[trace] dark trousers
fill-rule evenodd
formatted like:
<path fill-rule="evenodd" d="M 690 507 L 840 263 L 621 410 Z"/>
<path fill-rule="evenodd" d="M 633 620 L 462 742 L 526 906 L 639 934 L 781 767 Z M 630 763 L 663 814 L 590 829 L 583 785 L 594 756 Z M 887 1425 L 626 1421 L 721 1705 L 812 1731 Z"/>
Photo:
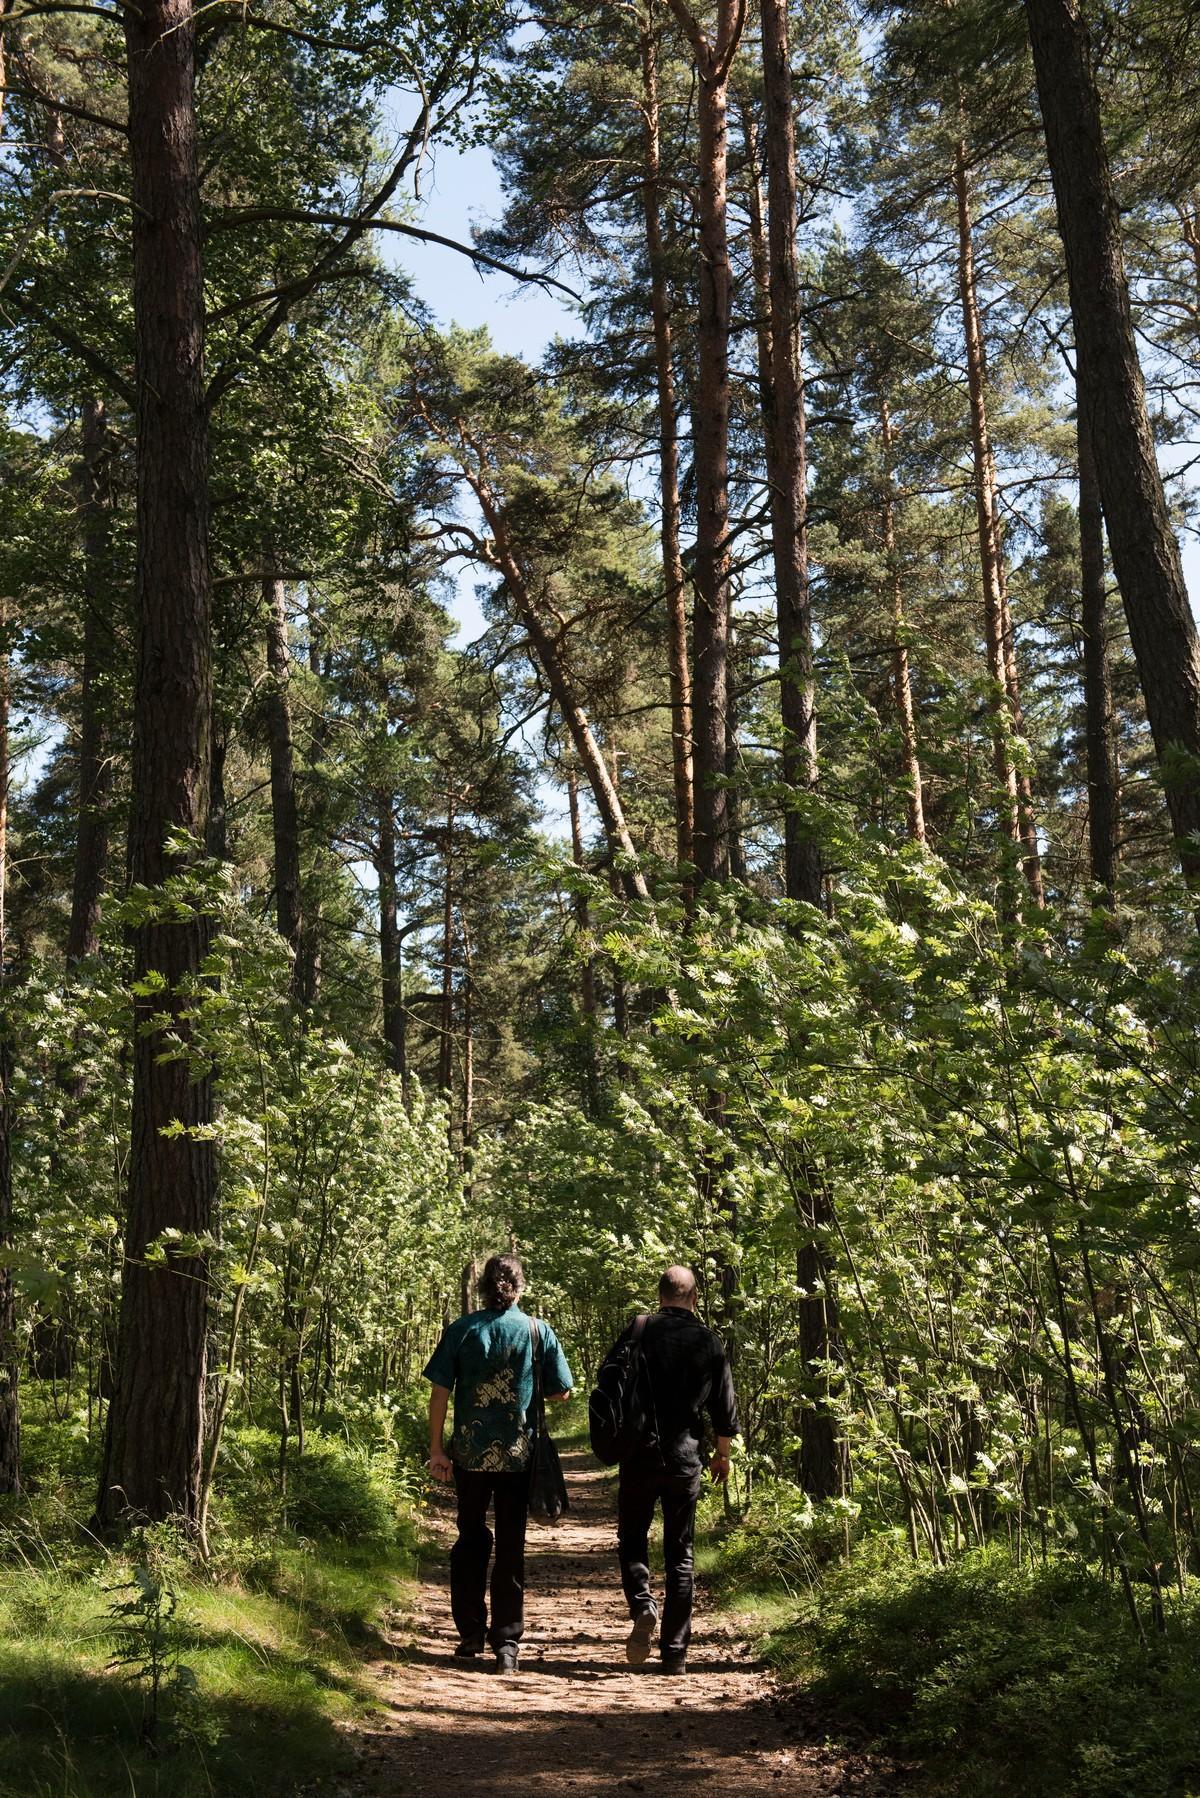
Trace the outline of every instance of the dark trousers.
<path fill-rule="evenodd" d="M 462 1641 L 490 1643 L 493 1649 L 520 1642 L 524 1628 L 524 1553 L 529 1500 L 529 1471 L 493 1473 L 461 1469 L 455 1464 L 454 1475 L 458 1504 L 458 1538 L 450 1553 L 451 1612 Z M 495 1553 L 491 1579 L 491 1623 L 488 1629 L 487 1573 L 494 1545 Z M 495 1535 L 487 1525 L 488 1504 L 494 1505 Z"/>
<path fill-rule="evenodd" d="M 690 1639 L 694 1588 L 693 1549 L 695 1515 L 701 1480 L 701 1469 L 679 1473 L 641 1469 L 630 1463 L 621 1465 L 618 1495 L 618 1545 L 623 1588 L 632 1618 L 654 1607 L 648 1565 L 648 1537 L 656 1503 L 661 1501 L 664 1529 L 665 1596 L 660 1633 L 660 1648 L 664 1659 L 685 1653 Z"/>

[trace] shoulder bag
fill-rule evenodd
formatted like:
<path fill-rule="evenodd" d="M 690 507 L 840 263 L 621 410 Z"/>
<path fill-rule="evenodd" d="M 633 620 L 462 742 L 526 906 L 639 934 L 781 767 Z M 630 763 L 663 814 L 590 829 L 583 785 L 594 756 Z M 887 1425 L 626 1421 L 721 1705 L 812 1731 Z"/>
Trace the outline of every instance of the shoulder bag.
<path fill-rule="evenodd" d="M 545 1402 L 542 1361 L 542 1340 L 537 1321 L 529 1316 L 528 1321 L 531 1338 L 534 1390 L 533 1418 L 534 1428 L 531 1456 L 529 1510 L 533 1516 L 544 1521 L 555 1522 L 569 1509 L 569 1498 L 557 1448 L 546 1427 Z"/>

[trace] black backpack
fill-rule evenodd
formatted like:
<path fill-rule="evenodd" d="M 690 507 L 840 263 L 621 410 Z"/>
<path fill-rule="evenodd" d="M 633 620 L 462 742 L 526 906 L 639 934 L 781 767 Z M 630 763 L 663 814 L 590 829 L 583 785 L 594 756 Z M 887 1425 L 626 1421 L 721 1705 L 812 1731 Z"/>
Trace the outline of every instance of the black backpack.
<path fill-rule="evenodd" d="M 635 1318 L 630 1337 L 619 1345 L 602 1366 L 589 1400 L 589 1429 L 592 1452 L 603 1465 L 612 1466 L 634 1455 L 642 1456 L 659 1449 L 659 1435 L 652 1391 L 641 1340 L 649 1320 L 646 1313 Z"/>

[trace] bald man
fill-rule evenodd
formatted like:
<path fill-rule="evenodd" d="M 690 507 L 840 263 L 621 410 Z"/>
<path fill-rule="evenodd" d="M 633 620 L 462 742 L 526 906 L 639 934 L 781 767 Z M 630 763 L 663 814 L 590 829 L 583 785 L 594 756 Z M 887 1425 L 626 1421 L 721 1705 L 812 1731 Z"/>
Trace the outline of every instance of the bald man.
<path fill-rule="evenodd" d="M 695 1513 L 703 1472 L 704 1413 L 711 1423 L 716 1446 L 707 1463 L 715 1481 L 728 1478 L 730 1447 L 739 1430 L 730 1368 L 721 1340 L 696 1317 L 697 1284 L 689 1268 L 672 1266 L 659 1279 L 659 1311 L 632 1322 L 610 1352 L 609 1360 L 639 1331 L 658 1439 L 619 1463 L 618 1546 L 623 1587 L 633 1624 L 625 1647 L 628 1664 L 639 1667 L 648 1660 L 660 1614 L 650 1589 L 648 1536 L 656 1505 L 661 1503 L 664 1528 L 665 1597 L 660 1638 L 661 1669 L 668 1674 L 685 1673 L 693 1603 L 693 1548 Z"/>

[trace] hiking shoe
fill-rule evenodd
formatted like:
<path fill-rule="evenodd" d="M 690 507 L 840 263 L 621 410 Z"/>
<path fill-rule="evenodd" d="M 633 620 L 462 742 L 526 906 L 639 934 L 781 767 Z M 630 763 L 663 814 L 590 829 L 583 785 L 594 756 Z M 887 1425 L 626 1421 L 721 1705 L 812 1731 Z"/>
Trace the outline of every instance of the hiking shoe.
<path fill-rule="evenodd" d="M 463 1639 L 458 1642 L 453 1651 L 453 1659 L 458 1660 L 464 1660 L 476 1658 L 483 1652 L 485 1645 L 483 1639 Z"/>
<path fill-rule="evenodd" d="M 686 1671 L 687 1665 L 686 1654 L 675 1654 L 673 1655 L 663 1655 L 661 1664 L 663 1673 L 669 1675 L 683 1675 Z"/>
<path fill-rule="evenodd" d="M 649 1657 L 651 1644 L 657 1624 L 657 1613 L 653 1608 L 639 1613 L 634 1619 L 626 1644 L 626 1659 L 630 1666 L 642 1666 Z"/>
<path fill-rule="evenodd" d="M 500 1675 L 515 1674 L 518 1669 L 518 1649 L 515 1643 L 503 1646 L 496 1651 L 495 1660 L 493 1671 Z"/>

